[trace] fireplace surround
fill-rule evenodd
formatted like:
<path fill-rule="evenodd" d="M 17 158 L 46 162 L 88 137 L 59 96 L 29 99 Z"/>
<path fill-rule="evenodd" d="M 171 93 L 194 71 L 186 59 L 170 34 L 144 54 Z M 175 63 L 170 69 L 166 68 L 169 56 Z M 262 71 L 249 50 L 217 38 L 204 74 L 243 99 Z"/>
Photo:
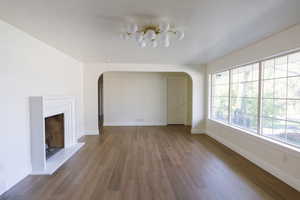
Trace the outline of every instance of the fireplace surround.
<path fill-rule="evenodd" d="M 77 143 L 77 132 L 76 123 L 77 113 L 75 105 L 75 98 L 67 96 L 35 96 L 29 98 L 30 108 L 30 117 L 31 139 L 31 156 L 32 174 L 52 174 L 65 162 L 81 148 L 85 143 Z M 56 153 L 50 156 L 46 151 L 50 147 Z M 49 134 L 52 134 L 52 141 L 49 141 Z"/>

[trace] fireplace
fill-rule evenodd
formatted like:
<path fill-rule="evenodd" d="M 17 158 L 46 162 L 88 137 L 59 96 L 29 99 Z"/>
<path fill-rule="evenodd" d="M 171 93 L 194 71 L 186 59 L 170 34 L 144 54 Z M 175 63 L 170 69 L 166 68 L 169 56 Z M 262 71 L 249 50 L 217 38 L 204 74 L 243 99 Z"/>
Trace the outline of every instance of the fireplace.
<path fill-rule="evenodd" d="M 30 119 L 31 141 L 31 162 L 32 170 L 31 174 L 35 175 L 48 174 L 52 174 L 79 150 L 84 144 L 77 141 L 79 131 L 79 127 L 76 122 L 78 121 L 75 97 L 65 96 L 34 96 L 30 98 Z"/>
<path fill-rule="evenodd" d="M 46 159 L 48 159 L 49 158 L 60 150 L 64 148 L 64 115 L 63 113 L 48 117 L 45 118 L 45 143 Z"/>

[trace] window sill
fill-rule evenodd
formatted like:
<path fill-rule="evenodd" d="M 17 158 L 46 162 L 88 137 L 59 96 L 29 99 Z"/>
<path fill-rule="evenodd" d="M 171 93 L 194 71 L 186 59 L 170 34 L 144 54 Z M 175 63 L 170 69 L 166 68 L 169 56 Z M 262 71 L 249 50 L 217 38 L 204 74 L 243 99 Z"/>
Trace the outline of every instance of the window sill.
<path fill-rule="evenodd" d="M 266 137 L 244 129 L 219 121 L 212 119 L 206 119 L 209 121 L 220 124 L 229 128 L 233 129 L 233 131 L 239 131 L 245 135 L 253 138 L 273 147 L 285 153 L 291 153 L 298 157 L 300 157 L 300 149 L 296 147 L 271 139 Z"/>

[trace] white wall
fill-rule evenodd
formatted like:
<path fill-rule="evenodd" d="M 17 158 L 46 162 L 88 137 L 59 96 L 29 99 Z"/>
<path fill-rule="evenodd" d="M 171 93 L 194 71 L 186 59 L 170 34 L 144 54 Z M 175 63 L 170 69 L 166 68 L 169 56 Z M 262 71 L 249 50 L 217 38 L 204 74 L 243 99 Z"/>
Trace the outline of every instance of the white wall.
<path fill-rule="evenodd" d="M 115 71 L 142 72 L 185 72 L 191 76 L 192 82 L 192 124 L 192 133 L 203 133 L 205 125 L 205 103 L 204 105 L 205 97 L 205 82 L 206 74 L 205 67 L 201 65 L 197 66 L 182 66 L 166 65 L 144 64 L 118 64 L 96 63 L 88 63 L 84 65 L 84 115 L 85 121 L 84 125 L 86 134 L 98 134 L 98 118 L 97 111 L 98 113 L 97 92 L 97 82 L 100 75 L 105 72 L 111 71 Z"/>
<path fill-rule="evenodd" d="M 108 126 L 113 125 L 166 125 L 166 76 L 162 73 L 136 72 L 106 72 L 104 75 L 104 125 Z"/>
<path fill-rule="evenodd" d="M 15 184 L 31 172 L 30 143 L 29 110 L 29 104 L 28 97 L 38 95 L 67 95 L 76 96 L 77 106 L 77 110 L 81 112 L 82 98 L 82 68 L 80 63 L 55 49 L 50 47 L 19 30 L 1 21 L 0 22 L 0 53 L 1 57 L 0 62 L 0 89 L 1 93 L 0 104 L 0 109 L 1 113 L 0 118 L 1 129 L 0 138 L 0 194 Z M 78 136 L 82 127 L 82 121 L 79 115 L 77 121 L 78 126 L 77 130 Z"/>
<path fill-rule="evenodd" d="M 300 191 L 300 175 L 299 171 L 300 167 L 300 151 L 293 150 L 261 138 L 247 134 L 245 132 L 228 127 L 219 123 L 214 122 L 210 120 L 207 120 L 206 128 L 207 134 L 228 146 L 237 152 L 243 155 L 250 160 Z M 242 49 L 222 58 L 208 64 L 207 69 L 208 73 L 225 70 L 225 69 L 233 66 L 242 64 L 260 59 L 293 49 L 296 49 L 300 47 L 300 25 L 291 28 L 252 45 L 246 48 Z"/>
<path fill-rule="evenodd" d="M 171 72 L 173 73 L 150 72 L 104 72 L 104 125 L 108 126 L 112 126 L 116 125 L 120 126 L 125 125 L 167 125 L 167 78 L 176 76 L 177 77 L 181 77 L 185 79 L 189 82 L 187 89 L 182 95 L 187 95 L 187 105 L 188 109 L 185 117 L 188 121 L 187 125 L 191 125 L 192 111 L 191 113 L 192 97 L 191 91 L 192 89 L 191 80 L 186 73 L 179 73 Z"/>

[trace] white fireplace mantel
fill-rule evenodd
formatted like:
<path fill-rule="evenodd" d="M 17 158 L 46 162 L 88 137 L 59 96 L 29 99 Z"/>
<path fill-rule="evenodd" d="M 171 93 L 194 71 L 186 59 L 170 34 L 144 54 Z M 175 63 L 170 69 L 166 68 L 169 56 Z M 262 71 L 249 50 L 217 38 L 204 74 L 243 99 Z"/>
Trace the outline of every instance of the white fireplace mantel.
<path fill-rule="evenodd" d="M 31 154 L 32 174 L 51 174 L 55 172 L 60 166 L 80 149 L 84 144 L 77 142 L 76 129 L 76 119 L 75 98 L 67 96 L 35 96 L 29 98 L 30 106 L 30 114 L 31 136 Z M 64 148 L 46 160 L 45 141 L 45 118 L 56 115 L 58 114 L 64 114 L 64 139 L 65 141 Z"/>

